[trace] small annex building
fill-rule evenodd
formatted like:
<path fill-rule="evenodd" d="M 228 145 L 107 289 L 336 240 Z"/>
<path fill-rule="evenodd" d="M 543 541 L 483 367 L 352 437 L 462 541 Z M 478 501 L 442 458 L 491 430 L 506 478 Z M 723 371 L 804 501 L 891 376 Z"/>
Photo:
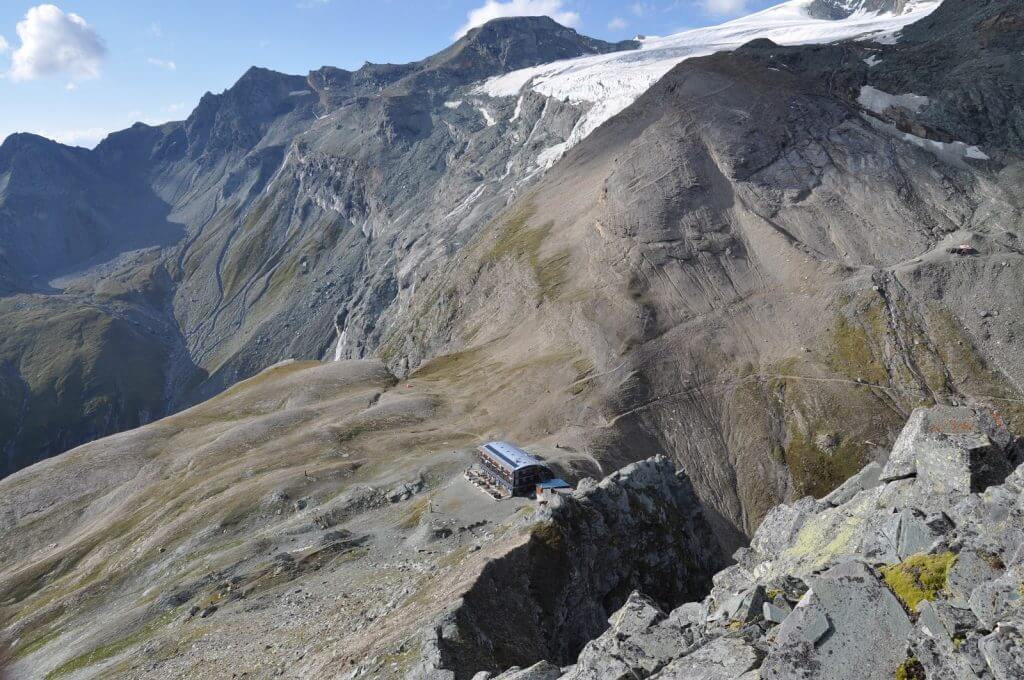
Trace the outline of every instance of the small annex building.
<path fill-rule="evenodd" d="M 560 478 L 554 478 L 539 483 L 536 487 L 536 496 L 538 500 L 562 494 L 571 492 L 573 488 L 571 484 Z"/>
<path fill-rule="evenodd" d="M 530 495 L 534 493 L 538 484 L 554 479 L 555 475 L 546 465 L 525 451 L 507 442 L 501 441 L 492 441 L 477 448 L 480 467 L 493 481 L 513 495 Z"/>

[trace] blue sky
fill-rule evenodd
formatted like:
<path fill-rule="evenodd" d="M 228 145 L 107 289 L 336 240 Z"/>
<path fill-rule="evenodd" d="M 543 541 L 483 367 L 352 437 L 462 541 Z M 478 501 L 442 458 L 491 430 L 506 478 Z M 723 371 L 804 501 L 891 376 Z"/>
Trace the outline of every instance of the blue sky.
<path fill-rule="evenodd" d="M 154 123 L 185 118 L 205 91 L 219 92 L 230 86 L 252 64 L 299 75 L 324 65 L 355 69 L 365 61 L 401 63 L 419 59 L 447 46 L 464 27 L 496 16 L 519 13 L 548 14 L 586 34 L 607 39 L 624 39 L 636 34 L 663 35 L 689 27 L 707 25 L 775 4 L 778 0 L 423 0 L 132 0 L 58 0 L 53 4 L 16 0 L 2 0 L 0 14 L 0 139 L 19 131 L 31 131 L 73 144 L 91 147 L 108 132 L 130 126 L 135 121 Z"/>

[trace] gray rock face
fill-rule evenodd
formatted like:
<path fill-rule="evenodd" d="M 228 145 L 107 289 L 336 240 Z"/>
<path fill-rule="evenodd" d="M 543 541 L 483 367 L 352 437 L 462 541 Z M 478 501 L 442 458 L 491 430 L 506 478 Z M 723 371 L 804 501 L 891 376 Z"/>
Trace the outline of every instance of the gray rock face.
<path fill-rule="evenodd" d="M 907 0 L 813 0 L 807 10 L 810 15 L 817 18 L 831 20 L 837 20 L 846 18 L 857 12 L 863 12 L 902 14 L 908 6 Z"/>
<path fill-rule="evenodd" d="M 1024 676 L 1024 636 L 1020 623 L 1014 624 L 999 624 L 993 632 L 981 639 L 979 646 L 987 664 L 996 680 L 1009 680 Z"/>
<path fill-rule="evenodd" d="M 920 664 L 930 679 L 1018 678 L 1024 670 L 1021 643 L 1024 564 L 1017 563 L 1017 535 L 1024 525 L 1024 464 L 1003 481 L 980 492 L 956 483 L 937 490 L 933 481 L 919 475 L 878 484 L 854 482 L 859 489 L 825 503 L 799 502 L 799 509 L 781 507 L 770 513 L 749 548 L 739 554 L 740 562 L 716 574 L 711 592 L 701 603 L 688 603 L 667 614 L 639 593 L 634 593 L 603 635 L 589 643 L 562 679 L 627 678 L 759 678 L 763 680 L 891 680 L 903 664 Z M 897 452 L 917 462 L 934 453 L 925 430 L 954 427 L 962 435 L 987 426 L 986 410 L 937 408 L 915 412 L 900 437 Z M 965 455 L 972 444 L 969 435 L 947 441 L 952 453 Z M 1009 433 L 1000 428 L 991 439 L 1003 456 L 1008 456 Z M 979 510 L 999 522 L 979 522 Z M 870 481 L 877 475 L 877 468 L 863 476 Z"/>
<path fill-rule="evenodd" d="M 993 630 L 999 622 L 1024 617 L 1024 594 L 1021 589 L 1024 585 L 1024 566 L 1019 565 L 1010 568 L 1006 573 L 991 581 L 978 584 L 970 594 L 970 608 L 985 627 Z"/>
<path fill-rule="evenodd" d="M 961 606 L 967 606 L 975 589 L 981 585 L 998 579 L 1004 574 L 1005 566 L 999 558 L 989 553 L 972 549 L 963 549 L 959 553 L 955 563 L 950 569 L 947 578 L 946 593 L 950 600 Z"/>
<path fill-rule="evenodd" d="M 751 540 L 751 548 L 762 555 L 774 555 L 790 543 L 800 530 L 805 522 L 820 508 L 814 498 L 806 497 L 791 505 L 782 504 L 772 509 L 765 517 L 760 527 Z"/>
<path fill-rule="evenodd" d="M 792 611 L 792 609 L 783 599 L 779 604 L 764 602 L 762 613 L 764 620 L 770 623 L 779 624 L 786 620 Z"/>
<path fill-rule="evenodd" d="M 882 466 L 872 461 L 831 493 L 823 498 L 822 502 L 834 507 L 845 503 L 852 499 L 858 492 L 877 486 L 881 483 Z"/>
<path fill-rule="evenodd" d="M 925 516 L 918 510 L 911 508 L 904 508 L 891 514 L 882 515 L 871 519 L 872 531 L 860 546 L 864 554 L 879 562 L 891 563 L 900 561 L 912 555 L 929 551 L 930 547 L 949 530 L 950 525 L 941 515 L 931 517 Z"/>
<path fill-rule="evenodd" d="M 494 677 L 493 680 L 557 680 L 561 674 L 561 668 L 546 661 L 541 661 L 528 668 L 513 670 L 511 669 Z"/>
<path fill-rule="evenodd" d="M 764 589 L 759 585 L 749 589 L 741 591 L 723 602 L 721 606 L 709 620 L 718 621 L 748 623 L 762 614 L 763 606 L 766 602 Z"/>
<path fill-rule="evenodd" d="M 784 619 L 776 634 L 776 640 L 780 647 L 779 656 L 788 653 L 793 654 L 795 650 L 799 650 L 798 657 L 803 658 L 809 654 L 815 644 L 831 630 L 831 624 L 820 601 L 813 590 L 808 590 L 792 610 L 791 615 Z M 775 663 L 782 663 L 781 658 Z"/>

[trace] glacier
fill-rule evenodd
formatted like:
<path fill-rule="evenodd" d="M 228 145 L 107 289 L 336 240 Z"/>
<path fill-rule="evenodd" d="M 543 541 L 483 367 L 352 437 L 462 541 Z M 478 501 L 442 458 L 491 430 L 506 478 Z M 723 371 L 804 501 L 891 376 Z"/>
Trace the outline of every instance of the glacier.
<path fill-rule="evenodd" d="M 902 28 L 927 16 L 941 4 L 941 0 L 920 0 L 910 3 L 902 14 L 876 13 L 860 10 L 841 20 L 816 19 L 807 13 L 812 0 L 790 0 L 774 7 L 715 26 L 690 30 L 664 37 L 643 38 L 638 50 L 574 58 L 519 70 L 485 80 L 475 89 L 475 93 L 492 97 L 519 97 L 526 89 L 588 108 L 573 129 L 567 141 L 556 149 L 547 149 L 536 163 L 543 168 L 550 167 L 562 155 L 603 123 L 626 108 L 671 69 L 683 60 L 734 49 L 756 38 L 767 38 L 780 45 L 825 43 L 846 39 L 892 39 Z"/>

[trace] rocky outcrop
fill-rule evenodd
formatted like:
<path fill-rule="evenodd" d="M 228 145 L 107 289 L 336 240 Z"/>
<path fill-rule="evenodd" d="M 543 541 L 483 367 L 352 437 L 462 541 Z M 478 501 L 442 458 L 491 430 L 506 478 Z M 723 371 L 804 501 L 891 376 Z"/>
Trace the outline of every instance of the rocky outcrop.
<path fill-rule="evenodd" d="M 609 629 L 584 647 L 575 664 L 562 669 L 562 680 L 706 678 L 717 680 L 748 680 L 939 678 L 1011 680 L 1024 674 L 1020 643 L 1024 622 L 1024 549 L 1024 465 L 1020 465 L 1020 442 L 1007 433 L 998 411 L 985 407 L 940 407 L 916 410 L 901 435 L 886 470 L 898 465 L 905 473 L 895 477 L 869 467 L 845 485 L 842 493 L 820 501 L 808 499 L 772 510 L 750 544 L 735 555 L 738 563 L 716 574 L 710 596 L 668 611 L 637 591 L 609 620 Z M 930 471 L 940 469 L 955 483 L 938 486 Z M 982 443 L 988 465 L 976 467 L 974 453 Z"/>
<path fill-rule="evenodd" d="M 631 465 L 599 482 L 585 479 L 571 496 L 558 497 L 529 517 L 529 539 L 522 546 L 489 563 L 460 602 L 429 638 L 439 668 L 423 669 L 419 677 L 469 678 L 477 671 L 549 662 L 569 663 L 586 643 L 608 629 L 610 614 L 614 630 L 655 631 L 665 618 L 660 610 L 701 598 L 711 585 L 710 576 L 725 562 L 688 480 L 663 456 Z M 518 679 L 546 677 L 543 664 L 524 676 L 520 670 L 508 676 Z M 609 653 L 628 659 L 638 650 L 619 649 L 609 640 Z M 644 651 L 645 658 L 620 662 L 657 667 L 658 663 L 645 657 L 659 652 Z M 672 627 L 664 628 L 663 646 L 669 646 Z M 629 595 L 638 590 L 645 596 Z"/>
<path fill-rule="evenodd" d="M 816 18 L 830 20 L 838 20 L 846 18 L 858 12 L 886 13 L 901 14 L 906 10 L 909 0 L 813 0 L 807 8 L 808 15 Z"/>

